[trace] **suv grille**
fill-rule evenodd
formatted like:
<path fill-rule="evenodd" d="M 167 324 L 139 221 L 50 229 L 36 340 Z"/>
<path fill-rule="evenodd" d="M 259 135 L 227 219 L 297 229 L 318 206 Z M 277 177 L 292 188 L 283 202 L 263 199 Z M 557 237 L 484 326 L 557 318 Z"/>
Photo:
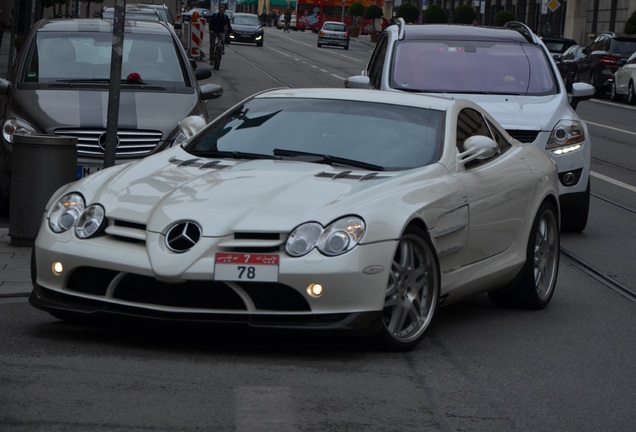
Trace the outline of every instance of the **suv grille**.
<path fill-rule="evenodd" d="M 514 138 L 521 142 L 526 143 L 533 143 L 536 139 L 540 131 L 524 130 L 507 130 L 508 133 Z"/>
<path fill-rule="evenodd" d="M 154 150 L 161 141 L 162 135 L 161 131 L 143 130 L 119 130 L 117 134 L 119 141 L 116 152 L 116 156 L 140 157 L 148 154 Z M 98 156 L 100 157 L 104 155 L 105 136 L 106 129 L 57 129 L 53 134 L 76 137 L 78 141 L 77 145 L 78 155 L 83 156 Z"/>

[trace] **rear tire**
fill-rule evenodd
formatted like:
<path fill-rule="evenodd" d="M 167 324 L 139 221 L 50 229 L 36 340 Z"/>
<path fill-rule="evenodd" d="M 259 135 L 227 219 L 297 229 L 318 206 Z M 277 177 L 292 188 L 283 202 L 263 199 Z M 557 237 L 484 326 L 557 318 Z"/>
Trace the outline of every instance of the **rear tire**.
<path fill-rule="evenodd" d="M 619 100 L 619 96 L 616 91 L 616 84 L 614 80 L 611 85 L 610 92 L 610 100 L 613 101 L 617 101 Z"/>
<path fill-rule="evenodd" d="M 526 254 L 526 262 L 516 279 L 510 284 L 502 288 L 488 293 L 491 302 L 497 306 L 510 306 L 536 310 L 545 308 L 551 300 L 555 289 L 558 271 L 560 254 L 560 240 L 557 219 L 557 213 L 554 206 L 548 202 L 544 202 L 537 213 L 529 236 Z"/>
<path fill-rule="evenodd" d="M 214 62 L 214 70 L 219 70 L 221 61 L 222 53 L 222 48 L 221 46 L 217 46 L 215 49 Z"/>
<path fill-rule="evenodd" d="M 630 81 L 628 88 L 627 103 L 630 105 L 636 105 L 636 90 L 633 81 Z"/>
<path fill-rule="evenodd" d="M 381 349 L 389 351 L 404 351 L 412 349 L 421 342 L 434 319 L 438 304 L 440 287 L 440 271 L 435 251 L 425 231 L 416 227 L 409 227 L 405 231 L 398 243 L 392 264 L 385 296 L 385 302 L 382 314 L 381 330 L 375 335 L 375 341 Z"/>

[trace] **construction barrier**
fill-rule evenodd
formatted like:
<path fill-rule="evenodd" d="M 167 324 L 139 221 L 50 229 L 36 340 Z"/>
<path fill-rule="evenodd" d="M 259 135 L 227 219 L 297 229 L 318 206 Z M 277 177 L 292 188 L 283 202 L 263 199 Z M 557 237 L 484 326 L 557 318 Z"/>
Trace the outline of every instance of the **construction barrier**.
<path fill-rule="evenodd" d="M 205 35 L 206 20 L 201 18 L 195 22 L 191 22 L 189 27 L 190 31 L 189 46 L 189 52 L 192 57 L 201 60 L 205 57 L 203 50 L 201 49 Z"/>

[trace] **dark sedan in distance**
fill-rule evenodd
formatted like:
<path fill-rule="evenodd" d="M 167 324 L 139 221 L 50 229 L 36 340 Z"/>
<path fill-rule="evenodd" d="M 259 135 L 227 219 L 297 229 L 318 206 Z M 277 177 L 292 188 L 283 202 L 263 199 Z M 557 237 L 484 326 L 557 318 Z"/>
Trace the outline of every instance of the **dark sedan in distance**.
<path fill-rule="evenodd" d="M 257 15 L 246 13 L 236 13 L 231 16 L 231 22 L 232 30 L 226 39 L 226 43 L 237 42 L 254 43 L 258 46 L 263 46 L 264 40 L 264 32 L 259 19 Z"/>

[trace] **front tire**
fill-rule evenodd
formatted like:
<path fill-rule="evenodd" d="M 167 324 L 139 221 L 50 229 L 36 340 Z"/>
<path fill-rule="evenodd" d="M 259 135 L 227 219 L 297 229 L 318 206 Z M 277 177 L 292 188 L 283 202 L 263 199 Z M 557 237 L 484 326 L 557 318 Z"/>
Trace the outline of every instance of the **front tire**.
<path fill-rule="evenodd" d="M 393 260 L 385 296 L 385 301 L 382 313 L 382 328 L 375 337 L 380 348 L 390 351 L 404 351 L 412 349 L 421 342 L 434 319 L 438 304 L 440 285 L 440 273 L 436 253 L 425 231 L 416 227 L 408 227 L 399 241 Z"/>
<path fill-rule="evenodd" d="M 529 309 L 544 309 L 549 303 L 554 293 L 557 278 L 560 255 L 560 244 L 559 229 L 557 219 L 557 213 L 554 206 L 548 202 L 544 202 L 537 213 L 531 229 L 526 252 L 526 261 L 521 271 L 514 282 L 502 288 L 488 293 L 491 302 L 497 306 L 511 306 Z"/>
<path fill-rule="evenodd" d="M 576 233 L 582 232 L 586 227 L 589 218 L 590 196 L 590 183 L 588 179 L 588 183 L 581 202 L 576 208 L 562 208 L 561 229 L 563 232 Z"/>

